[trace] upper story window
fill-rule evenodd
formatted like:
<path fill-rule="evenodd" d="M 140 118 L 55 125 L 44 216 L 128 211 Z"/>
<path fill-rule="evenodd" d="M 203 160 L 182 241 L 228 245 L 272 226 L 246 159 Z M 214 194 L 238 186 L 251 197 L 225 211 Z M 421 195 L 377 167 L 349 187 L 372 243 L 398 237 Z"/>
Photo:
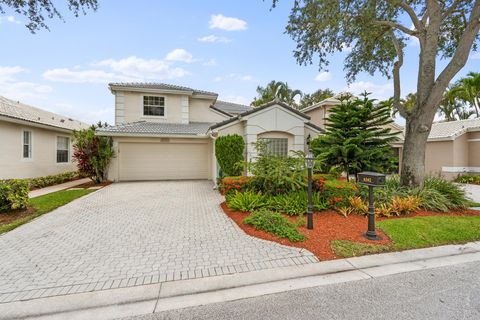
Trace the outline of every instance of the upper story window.
<path fill-rule="evenodd" d="M 267 150 L 269 153 L 282 156 L 287 156 L 288 154 L 288 139 L 286 138 L 262 138 L 263 141 L 265 141 Z"/>
<path fill-rule="evenodd" d="M 32 156 L 32 132 L 30 131 L 23 131 L 23 158 L 26 159 L 30 159 Z"/>
<path fill-rule="evenodd" d="M 68 137 L 58 136 L 57 139 L 57 149 L 56 153 L 57 163 L 67 163 L 69 162 L 69 158 L 70 138 Z"/>
<path fill-rule="evenodd" d="M 165 116 L 165 99 L 164 97 L 154 96 L 144 96 L 143 99 L 143 112 L 144 116 Z"/>

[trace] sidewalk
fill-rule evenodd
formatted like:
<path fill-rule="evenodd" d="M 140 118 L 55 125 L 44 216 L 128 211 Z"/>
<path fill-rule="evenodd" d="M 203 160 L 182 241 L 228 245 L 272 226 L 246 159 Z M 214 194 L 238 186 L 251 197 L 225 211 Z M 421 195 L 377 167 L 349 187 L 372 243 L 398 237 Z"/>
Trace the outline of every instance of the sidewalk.
<path fill-rule="evenodd" d="M 59 296 L 0 304 L 0 319 L 36 318 L 55 319 L 112 319 L 220 302 L 230 301 L 281 292 L 338 283 L 376 278 L 389 275 L 440 267 L 476 261 L 480 261 L 480 242 L 473 242 L 462 245 L 453 245 L 366 256 L 321 262 L 307 265 L 286 267 L 206 278 L 166 282 L 159 284 L 137 286 L 133 287 Z"/>
<path fill-rule="evenodd" d="M 64 190 L 70 188 L 83 184 L 87 183 L 91 181 L 89 178 L 82 178 L 84 179 L 80 179 L 60 184 L 47 187 L 31 191 L 30 190 L 29 197 L 29 198 L 33 198 L 51 193 L 58 191 Z"/>

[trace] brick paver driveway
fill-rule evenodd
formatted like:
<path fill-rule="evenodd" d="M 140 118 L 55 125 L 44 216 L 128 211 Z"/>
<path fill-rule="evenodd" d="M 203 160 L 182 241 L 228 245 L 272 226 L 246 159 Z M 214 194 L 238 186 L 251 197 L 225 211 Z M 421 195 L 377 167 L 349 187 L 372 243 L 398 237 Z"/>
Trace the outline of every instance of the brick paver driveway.
<path fill-rule="evenodd" d="M 219 205 L 223 199 L 217 192 L 212 190 L 212 183 L 205 181 L 145 182 L 115 184 L 73 202 L 12 231 L 0 236 L 0 303 L 26 299 L 170 281 L 250 271 L 275 267 L 316 262 L 316 258 L 308 251 L 280 245 L 248 236 L 223 214 Z"/>

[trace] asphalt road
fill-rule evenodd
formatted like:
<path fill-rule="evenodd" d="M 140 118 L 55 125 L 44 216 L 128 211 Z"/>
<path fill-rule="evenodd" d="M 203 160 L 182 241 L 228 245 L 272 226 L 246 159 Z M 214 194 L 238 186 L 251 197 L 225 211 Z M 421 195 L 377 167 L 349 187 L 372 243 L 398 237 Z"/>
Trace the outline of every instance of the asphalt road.
<path fill-rule="evenodd" d="M 130 320 L 187 319 L 288 319 L 296 320 L 307 319 L 403 319 L 480 319 L 480 262 L 476 262 L 454 266 L 400 274 L 374 279 L 318 287 L 229 302 L 176 310 L 143 316 L 126 318 Z"/>

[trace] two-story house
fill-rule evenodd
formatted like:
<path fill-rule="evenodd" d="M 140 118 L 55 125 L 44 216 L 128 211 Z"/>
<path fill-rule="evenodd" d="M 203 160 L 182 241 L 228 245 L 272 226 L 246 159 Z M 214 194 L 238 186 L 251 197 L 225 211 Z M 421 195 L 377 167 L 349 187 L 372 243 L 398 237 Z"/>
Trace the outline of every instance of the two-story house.
<path fill-rule="evenodd" d="M 310 122 L 310 116 L 296 110 L 281 102 L 273 101 L 257 108 L 217 100 L 218 94 L 180 86 L 157 83 L 112 83 L 108 85 L 115 98 L 115 125 L 97 130 L 97 135 L 112 136 L 116 155 L 110 165 L 108 178 L 115 181 L 191 179 L 217 179 L 218 169 L 214 149 L 215 138 L 223 135 L 238 134 L 244 138 L 246 143 L 245 160 L 250 161 L 256 157 L 255 145 L 256 139 L 267 139 L 271 150 L 280 154 L 286 154 L 294 150 L 305 150 L 307 137 L 315 138 L 323 130 Z"/>

